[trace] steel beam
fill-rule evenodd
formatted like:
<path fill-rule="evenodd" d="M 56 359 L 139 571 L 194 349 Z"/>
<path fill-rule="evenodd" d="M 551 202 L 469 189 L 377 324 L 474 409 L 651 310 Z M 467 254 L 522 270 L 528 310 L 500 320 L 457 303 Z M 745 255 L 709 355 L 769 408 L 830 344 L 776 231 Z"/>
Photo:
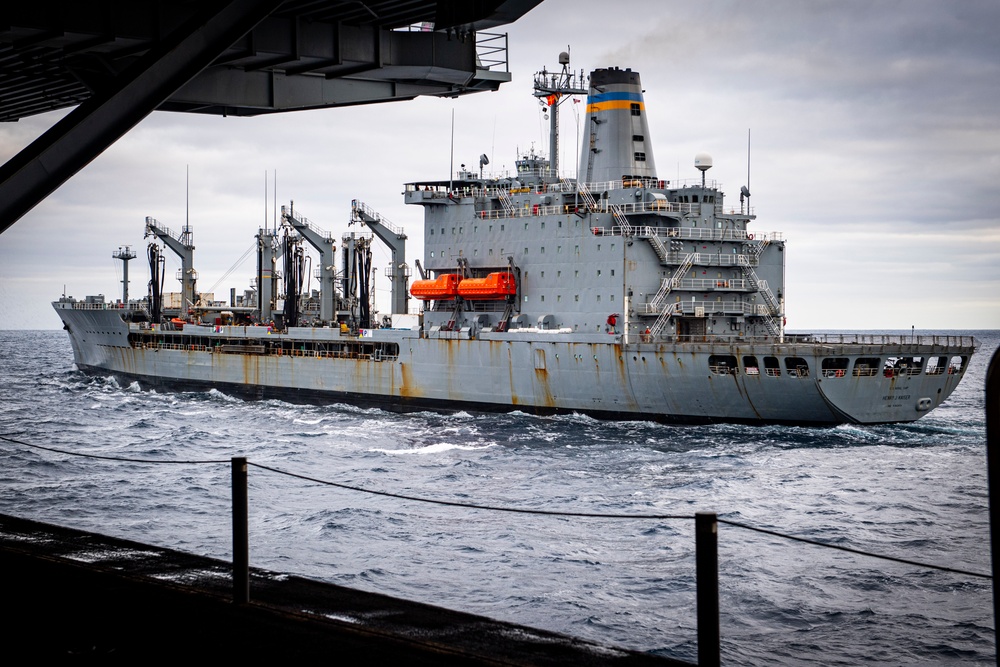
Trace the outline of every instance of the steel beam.
<path fill-rule="evenodd" d="M 233 0 L 225 3 L 206 3 L 207 7 L 190 21 L 171 33 L 167 39 L 125 71 L 112 89 L 85 102 L 0 168 L 0 234 L 122 136 L 211 63 L 282 4 L 282 0 Z"/>
<path fill-rule="evenodd" d="M 997 584 L 997 578 L 1000 574 L 1000 550 L 997 543 L 1000 538 L 1000 348 L 994 352 L 987 370 L 985 386 L 985 409 L 988 493 L 988 503 L 990 522 L 991 546 L 991 561 L 993 580 L 993 614 L 995 627 L 1000 614 L 1000 588 Z M 1000 651 L 997 655 L 997 664 L 1000 665 Z"/>

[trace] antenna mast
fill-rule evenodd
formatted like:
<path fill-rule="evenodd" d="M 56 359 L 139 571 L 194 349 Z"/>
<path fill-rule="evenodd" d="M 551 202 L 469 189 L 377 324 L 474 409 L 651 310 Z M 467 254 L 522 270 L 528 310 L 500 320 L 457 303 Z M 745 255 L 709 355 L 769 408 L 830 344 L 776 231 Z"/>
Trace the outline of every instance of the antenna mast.
<path fill-rule="evenodd" d="M 551 73 L 544 69 L 535 74 L 534 85 L 534 95 L 549 109 L 550 134 L 549 166 L 553 175 L 558 178 L 559 161 L 558 112 L 559 106 L 565 98 L 575 95 L 588 95 L 588 90 L 584 86 L 585 78 L 582 70 L 578 73 L 569 70 L 570 58 L 568 46 L 566 51 L 559 53 L 559 63 L 563 70 L 559 73 Z"/>
<path fill-rule="evenodd" d="M 747 166 L 747 182 L 745 186 L 741 187 L 740 201 L 741 205 L 741 213 L 744 213 L 744 201 L 747 205 L 747 212 L 749 212 L 749 199 L 751 195 L 750 188 L 750 140 L 750 131 L 748 128 Z"/>
<path fill-rule="evenodd" d="M 128 304 L 128 287 L 129 283 L 128 272 L 128 262 L 132 259 L 136 258 L 136 253 L 128 245 L 121 247 L 113 254 L 113 258 L 123 261 L 123 278 L 122 302 L 126 307 Z"/>

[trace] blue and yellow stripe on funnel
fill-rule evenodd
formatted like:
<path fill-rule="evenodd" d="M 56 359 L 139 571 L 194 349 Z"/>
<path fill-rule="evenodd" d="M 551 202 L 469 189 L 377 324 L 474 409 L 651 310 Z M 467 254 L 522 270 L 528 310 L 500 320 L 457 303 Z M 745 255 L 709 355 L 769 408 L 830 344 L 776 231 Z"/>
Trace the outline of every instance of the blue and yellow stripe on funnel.
<path fill-rule="evenodd" d="M 587 112 L 591 113 L 609 110 L 621 109 L 628 110 L 632 109 L 632 104 L 638 104 L 640 110 L 644 110 L 644 102 L 641 94 L 633 92 L 611 92 L 607 93 L 601 93 L 594 95 L 589 95 L 587 99 Z"/>

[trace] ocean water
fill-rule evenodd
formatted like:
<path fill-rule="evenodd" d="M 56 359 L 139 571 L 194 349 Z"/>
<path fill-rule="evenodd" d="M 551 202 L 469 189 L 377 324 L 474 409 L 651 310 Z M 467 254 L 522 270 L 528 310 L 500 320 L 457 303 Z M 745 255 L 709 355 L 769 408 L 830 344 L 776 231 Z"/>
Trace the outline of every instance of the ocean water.
<path fill-rule="evenodd" d="M 0 435 L 78 453 L 172 462 L 122 463 L 42 451 L 0 440 L 0 512 L 231 560 L 229 457 L 244 456 L 256 464 L 335 483 L 398 494 L 483 505 L 593 513 L 690 515 L 711 510 L 730 520 L 845 546 L 984 573 L 990 572 L 983 375 L 1000 332 L 971 332 L 982 344 L 962 383 L 946 404 L 912 425 L 803 428 L 720 425 L 680 427 L 641 422 L 602 422 L 580 416 L 394 414 L 345 406 L 309 407 L 274 401 L 246 402 L 218 392 L 160 393 L 77 372 L 63 331 L 0 331 Z M 454 608 L 602 642 L 694 661 L 696 657 L 694 521 L 550 517 L 438 506 L 337 488 L 250 467 L 250 565 Z M 781 539 L 722 524 L 719 533 L 722 658 L 726 665 L 996 664 L 991 580 L 894 563 Z"/>

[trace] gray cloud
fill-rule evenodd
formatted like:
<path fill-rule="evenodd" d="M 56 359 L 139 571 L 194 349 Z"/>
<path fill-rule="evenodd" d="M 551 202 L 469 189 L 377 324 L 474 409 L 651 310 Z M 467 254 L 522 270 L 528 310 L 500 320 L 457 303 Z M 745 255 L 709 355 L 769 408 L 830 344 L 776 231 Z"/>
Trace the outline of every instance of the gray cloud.
<path fill-rule="evenodd" d="M 753 137 L 752 191 L 758 231 L 781 230 L 789 240 L 788 271 L 790 326 L 817 328 L 1000 327 L 1000 239 L 997 234 L 1000 205 L 1000 45 L 991 33 L 1000 22 L 999 3 L 908 0 L 904 2 L 624 1 L 613 4 L 548 0 L 510 27 L 510 67 L 516 79 L 499 92 L 452 100 L 423 99 L 406 103 L 246 119 L 155 113 L 0 238 L 0 317 L 5 326 L 58 326 L 47 304 L 65 285 L 74 295 L 118 290 L 110 253 L 124 242 L 142 248 L 142 219 L 148 214 L 177 229 L 185 220 L 185 167 L 191 165 L 191 211 L 203 289 L 216 282 L 244 251 L 265 217 L 264 174 L 277 171 L 279 198 L 338 236 L 345 231 L 351 198 L 360 198 L 408 230 L 411 259 L 422 252 L 421 209 L 402 205 L 403 182 L 448 176 L 451 112 L 455 112 L 455 163 L 473 164 L 484 151 L 497 171 L 514 166 L 515 148 L 547 151 L 547 136 L 540 108 L 530 95 L 531 74 L 543 66 L 555 67 L 557 53 L 571 45 L 574 68 L 630 67 L 641 72 L 657 164 L 664 178 L 694 178 L 693 155 L 707 149 L 717 164 L 708 175 L 723 184 L 732 204 L 745 179 L 747 130 Z M 54 120 L 49 116 L 0 127 L 0 158 L 6 158 Z M 577 129 L 571 107 L 564 107 L 562 163 L 575 165 Z M 246 268 L 221 286 L 244 288 L 252 271 Z M 144 291 L 142 278 L 133 281 L 132 293 Z M 952 304 L 943 323 L 941 303 Z"/>

